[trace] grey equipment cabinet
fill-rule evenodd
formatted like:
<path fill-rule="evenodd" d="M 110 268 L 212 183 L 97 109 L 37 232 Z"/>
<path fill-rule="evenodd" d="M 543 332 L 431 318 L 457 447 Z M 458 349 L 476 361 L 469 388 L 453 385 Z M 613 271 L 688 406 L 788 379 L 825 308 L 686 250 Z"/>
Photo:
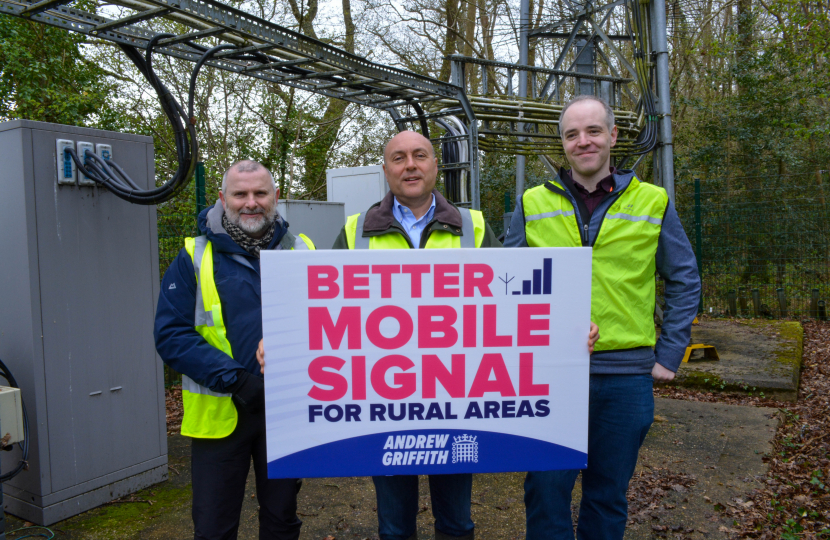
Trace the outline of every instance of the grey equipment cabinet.
<path fill-rule="evenodd" d="M 130 204 L 98 186 L 58 184 L 57 139 L 110 145 L 112 157 L 143 189 L 154 183 L 153 138 L 67 126 L 19 120 L 0 124 L 0 189 L 4 204 L 0 219 L 0 356 L 17 378 L 28 413 L 30 445 L 29 469 L 3 485 L 6 512 L 45 526 L 168 478 L 163 366 L 154 348 L 153 323 L 159 288 L 156 207 Z M 20 460 L 20 450 L 1 453 L 4 472 Z"/>
<path fill-rule="evenodd" d="M 278 200 L 278 210 L 280 214 L 289 224 L 289 230 L 295 235 L 304 234 L 314 242 L 316 249 L 330 249 L 333 245 L 345 223 L 344 203 L 304 200 Z"/>

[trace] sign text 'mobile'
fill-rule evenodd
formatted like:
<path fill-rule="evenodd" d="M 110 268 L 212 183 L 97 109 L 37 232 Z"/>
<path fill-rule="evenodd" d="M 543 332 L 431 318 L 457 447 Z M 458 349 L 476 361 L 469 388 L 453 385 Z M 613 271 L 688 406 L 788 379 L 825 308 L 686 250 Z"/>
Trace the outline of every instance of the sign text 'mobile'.
<path fill-rule="evenodd" d="M 588 352 L 586 346 L 590 306 L 590 249 L 550 249 L 476 250 L 265 252 L 262 258 L 263 322 L 267 360 L 266 393 L 269 475 L 275 477 L 486 472 L 583 467 L 586 461 Z"/>

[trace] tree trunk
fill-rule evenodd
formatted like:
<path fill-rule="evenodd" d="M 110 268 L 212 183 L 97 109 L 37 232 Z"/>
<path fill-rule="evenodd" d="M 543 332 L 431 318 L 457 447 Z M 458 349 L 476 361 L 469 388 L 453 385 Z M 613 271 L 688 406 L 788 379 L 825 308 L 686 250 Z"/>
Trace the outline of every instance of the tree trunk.
<path fill-rule="evenodd" d="M 442 61 L 439 79 L 443 81 L 449 81 L 451 72 L 451 63 L 446 57 L 455 53 L 457 45 L 459 30 L 459 4 L 458 0 L 446 0 L 446 24 L 447 28 L 446 33 L 445 44 L 443 52 L 444 58 Z"/>
<path fill-rule="evenodd" d="M 463 50 L 463 54 L 469 57 L 473 57 L 473 43 L 475 43 L 476 25 L 477 0 L 465 0 L 465 41 Z M 467 71 L 466 75 L 467 79 L 467 91 L 472 94 L 478 93 L 479 67 L 472 64 Z"/>
<path fill-rule="evenodd" d="M 320 120 L 316 122 L 316 129 L 308 136 L 309 143 L 298 153 L 305 159 L 304 186 L 307 193 L 317 191 L 325 180 L 325 175 L 330 159 L 331 148 L 336 141 L 342 121 L 343 116 L 348 106 L 348 102 L 330 97 L 327 107 Z M 350 53 L 354 53 L 354 42 L 355 28 L 351 13 L 350 0 L 342 0 L 345 29 L 344 49 Z M 309 0 L 314 3 L 316 13 L 316 0 Z"/>
<path fill-rule="evenodd" d="M 494 54 L 492 42 L 493 40 L 493 34 L 490 17 L 488 11 L 486 0 L 478 0 L 478 7 L 480 22 L 482 30 L 482 49 L 487 60 L 494 60 Z M 495 87 L 495 70 L 487 67 L 487 88 L 482 89 L 484 94 L 492 94 Z"/>

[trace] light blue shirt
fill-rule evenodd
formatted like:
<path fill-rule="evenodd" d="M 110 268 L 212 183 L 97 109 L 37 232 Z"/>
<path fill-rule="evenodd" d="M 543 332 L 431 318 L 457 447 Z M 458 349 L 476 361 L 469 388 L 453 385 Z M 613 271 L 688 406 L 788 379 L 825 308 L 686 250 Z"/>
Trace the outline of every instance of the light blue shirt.
<path fill-rule="evenodd" d="M 415 249 L 420 247 L 421 236 L 425 228 L 432 221 L 435 211 L 435 197 L 433 193 L 431 205 L 427 212 L 420 219 L 416 219 L 414 215 L 410 209 L 400 204 L 396 197 L 393 197 L 393 216 L 401 224 L 408 235 Z"/>

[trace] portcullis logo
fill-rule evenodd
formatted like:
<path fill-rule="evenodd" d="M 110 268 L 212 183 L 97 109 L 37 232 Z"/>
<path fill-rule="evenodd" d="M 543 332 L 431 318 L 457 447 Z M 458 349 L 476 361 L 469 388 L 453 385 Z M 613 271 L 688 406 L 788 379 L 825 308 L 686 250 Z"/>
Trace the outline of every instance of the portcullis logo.
<path fill-rule="evenodd" d="M 465 434 L 453 437 L 452 452 L 452 463 L 478 463 L 478 442 L 476 441 L 477 437 Z"/>

